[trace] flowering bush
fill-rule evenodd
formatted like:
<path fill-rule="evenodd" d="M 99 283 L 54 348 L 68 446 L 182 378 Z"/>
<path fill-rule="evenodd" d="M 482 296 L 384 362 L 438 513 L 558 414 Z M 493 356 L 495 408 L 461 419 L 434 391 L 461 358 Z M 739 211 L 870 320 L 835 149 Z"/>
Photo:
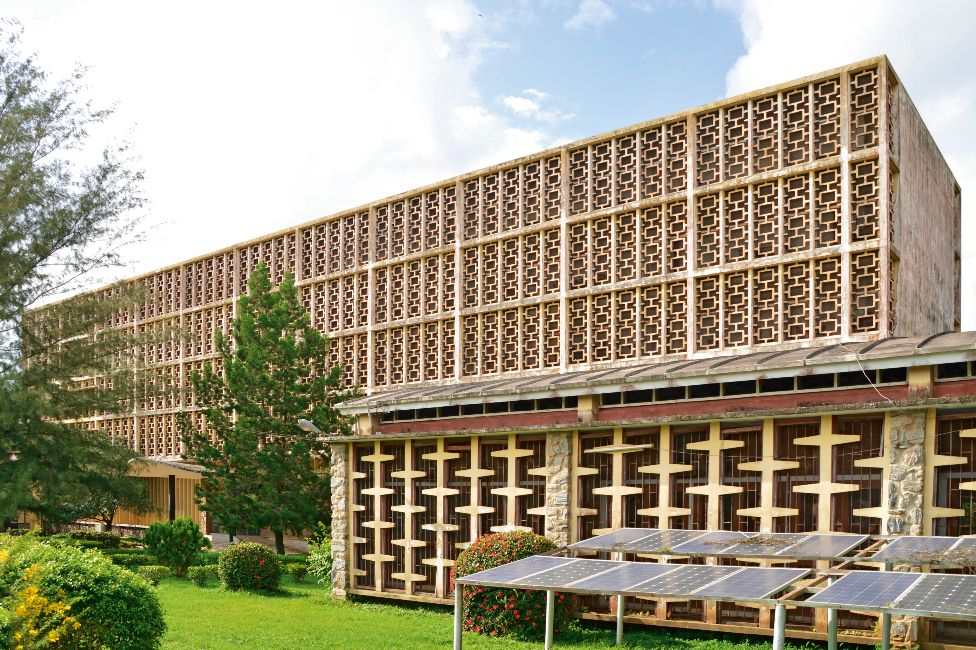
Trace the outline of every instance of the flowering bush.
<path fill-rule="evenodd" d="M 463 599 L 463 625 L 466 630 L 493 635 L 510 635 L 522 638 L 537 638 L 544 634 L 546 592 L 469 586 L 464 588 Z M 554 549 L 554 543 L 542 536 L 529 532 L 521 531 L 484 535 L 459 555 L 452 570 L 452 585 L 455 579 Z M 557 631 L 565 628 L 572 616 L 573 604 L 570 596 L 556 593 L 555 627 Z"/>
<path fill-rule="evenodd" d="M 272 548 L 257 543 L 245 542 L 232 546 L 220 553 L 218 573 L 222 584 L 226 589 L 275 591 L 279 588 L 282 570 L 280 561 Z"/>
<path fill-rule="evenodd" d="M 24 643 L 24 648 L 45 647 L 67 647 L 80 650 L 151 650 L 159 647 L 165 628 L 162 610 L 157 595 L 145 579 L 113 563 L 97 551 L 85 551 L 69 546 L 56 546 L 45 543 L 30 535 L 15 538 L 0 534 L 0 647 L 17 647 L 16 631 L 21 631 L 34 639 L 33 645 Z M 43 611 L 42 620 L 31 612 Z M 51 631 L 58 640 L 51 641 Z M 65 623 L 69 616 L 76 620 Z M 44 598 L 43 610 L 38 609 Z M 29 634 L 32 627 L 37 634 Z"/>
<path fill-rule="evenodd" d="M 32 650 L 41 648 L 56 649 L 73 647 L 73 643 L 81 626 L 80 622 L 70 614 L 71 605 L 62 599 L 54 600 L 44 596 L 37 585 L 40 569 L 37 565 L 31 565 L 25 574 L 24 579 L 26 586 L 13 595 L 10 612 L 5 616 L 6 620 L 0 624 L 0 642 L 6 637 L 12 650 Z M 10 555 L 7 551 L 0 550 L 0 561 L 4 561 L 4 554 Z"/>

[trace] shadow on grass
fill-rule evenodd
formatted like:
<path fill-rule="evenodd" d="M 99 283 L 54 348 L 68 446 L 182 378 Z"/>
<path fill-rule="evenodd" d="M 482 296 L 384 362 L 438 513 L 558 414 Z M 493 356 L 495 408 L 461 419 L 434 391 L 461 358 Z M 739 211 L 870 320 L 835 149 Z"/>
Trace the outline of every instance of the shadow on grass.
<path fill-rule="evenodd" d="M 294 591 L 288 588 L 290 587 L 302 586 L 302 583 L 297 584 L 291 583 L 282 586 L 276 591 L 237 589 L 239 590 L 226 589 L 219 583 L 208 583 L 204 585 L 196 585 L 198 589 L 219 591 L 231 594 L 244 594 L 261 596 L 274 599 L 308 598 L 315 595 L 301 591 Z M 177 583 L 185 585 L 189 585 L 193 584 L 191 579 L 185 578 L 168 578 L 162 583 Z"/>

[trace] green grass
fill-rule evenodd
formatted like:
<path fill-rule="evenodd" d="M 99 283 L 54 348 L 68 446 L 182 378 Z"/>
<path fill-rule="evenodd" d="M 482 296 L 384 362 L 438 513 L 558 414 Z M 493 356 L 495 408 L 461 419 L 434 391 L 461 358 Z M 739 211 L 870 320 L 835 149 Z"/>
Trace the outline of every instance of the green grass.
<path fill-rule="evenodd" d="M 298 584 L 288 582 L 280 595 L 267 595 L 224 591 L 217 587 L 200 588 L 186 580 L 166 580 L 159 586 L 159 595 L 165 611 L 168 628 L 163 645 L 166 649 L 213 650 L 249 648 L 276 649 L 309 648 L 419 649 L 452 647 L 452 610 L 446 607 L 418 606 L 367 600 L 349 601 L 333 600 L 324 587 L 314 583 Z M 625 633 L 625 642 L 628 647 L 667 648 L 678 650 L 759 650 L 772 647 L 770 643 L 760 638 L 712 635 L 675 630 L 641 630 L 629 625 Z M 612 627 L 585 624 L 576 626 L 555 639 L 559 650 L 613 648 L 614 634 Z M 474 634 L 465 634 L 464 648 L 529 649 L 538 650 L 542 644 L 489 638 Z"/>

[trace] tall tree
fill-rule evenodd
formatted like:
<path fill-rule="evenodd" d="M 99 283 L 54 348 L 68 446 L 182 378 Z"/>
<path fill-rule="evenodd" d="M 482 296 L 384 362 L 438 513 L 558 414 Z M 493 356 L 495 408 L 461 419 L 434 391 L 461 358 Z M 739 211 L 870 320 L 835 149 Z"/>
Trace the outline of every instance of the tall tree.
<path fill-rule="evenodd" d="M 292 275 L 287 272 L 276 290 L 272 285 L 267 267 L 260 263 L 248 278 L 248 294 L 240 298 L 230 340 L 217 331 L 217 347 L 223 360 L 223 373 L 218 373 L 208 364 L 202 373 L 191 373 L 191 381 L 206 418 L 208 430 L 196 430 L 187 416 L 181 417 L 181 427 L 190 457 L 205 467 L 202 485 L 197 492 L 202 507 L 227 529 L 270 528 L 274 533 L 277 552 L 284 553 L 283 534 L 313 527 L 328 509 L 329 475 L 322 465 L 328 447 L 317 434 L 305 432 L 298 425 L 298 419 L 309 419 L 326 434 L 351 434 L 350 422 L 338 412 L 334 405 L 354 394 L 343 388 L 341 367 L 329 364 L 329 340 L 311 325 L 310 316 L 301 304 Z"/>
<path fill-rule="evenodd" d="M 135 298 L 128 288 L 121 287 L 52 304 L 51 299 L 103 281 L 107 272 L 119 265 L 121 246 L 135 238 L 137 219 L 132 215 L 144 203 L 139 188 L 142 176 L 129 159 L 124 145 L 105 147 L 98 162 L 87 166 L 78 162 L 78 149 L 90 148 L 89 129 L 105 121 L 111 112 L 93 108 L 84 98 L 84 68 L 65 79 L 52 80 L 20 46 L 21 30 L 16 22 L 2 21 L 0 25 L 0 478 L 0 514 L 9 515 L 23 508 L 54 512 L 69 494 L 86 495 L 85 480 L 94 464 L 119 452 L 105 436 L 85 430 L 76 423 L 99 412 L 121 412 L 132 393 L 131 339 L 126 331 L 105 326 Z"/>

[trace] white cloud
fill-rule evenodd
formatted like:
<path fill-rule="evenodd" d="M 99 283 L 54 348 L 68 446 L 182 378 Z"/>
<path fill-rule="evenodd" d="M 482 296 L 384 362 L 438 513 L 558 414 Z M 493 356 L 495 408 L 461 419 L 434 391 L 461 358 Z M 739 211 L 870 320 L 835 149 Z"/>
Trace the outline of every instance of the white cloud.
<path fill-rule="evenodd" d="M 972 26 L 976 20 L 976 4 L 965 0 L 949 0 L 938 3 L 921 3 L 914 0 L 822 0 L 804 3 L 773 0 L 717 0 L 716 4 L 739 14 L 746 50 L 727 74 L 727 92 L 734 94 L 881 54 L 887 54 L 954 172 L 963 194 L 963 329 L 976 329 L 976 215 L 971 198 L 976 194 L 976 123 L 970 118 L 976 103 L 976 73 L 968 64 L 976 58 L 976 40 L 972 39 Z"/>
<path fill-rule="evenodd" d="M 581 0 L 581 1 L 576 13 L 564 22 L 564 26 L 568 29 L 573 30 L 579 30 L 588 27 L 598 27 L 615 19 L 616 14 L 612 8 L 603 0 Z"/>
<path fill-rule="evenodd" d="M 550 95 L 537 89 L 531 88 L 522 91 L 520 95 L 502 96 L 499 101 L 517 117 L 552 124 L 573 118 L 573 113 L 567 113 L 556 107 L 549 107 L 543 106 Z"/>
<path fill-rule="evenodd" d="M 110 131 L 129 135 L 146 171 L 145 189 L 151 201 L 148 222 L 159 224 L 146 243 L 132 248 L 133 272 L 142 272 L 476 168 L 549 147 L 558 141 L 545 123 L 525 126 L 502 106 L 490 106 L 480 97 L 474 76 L 481 62 L 502 45 L 489 40 L 486 24 L 469 0 L 433 0 L 422 7 L 393 0 L 364 3 L 280 3 L 271 8 L 240 2 L 190 2 L 152 3 L 19 0 L 7 3 L 1 13 L 22 20 L 27 48 L 38 51 L 41 64 L 63 74 L 77 60 L 92 67 L 87 83 L 97 104 L 120 103 Z"/>

